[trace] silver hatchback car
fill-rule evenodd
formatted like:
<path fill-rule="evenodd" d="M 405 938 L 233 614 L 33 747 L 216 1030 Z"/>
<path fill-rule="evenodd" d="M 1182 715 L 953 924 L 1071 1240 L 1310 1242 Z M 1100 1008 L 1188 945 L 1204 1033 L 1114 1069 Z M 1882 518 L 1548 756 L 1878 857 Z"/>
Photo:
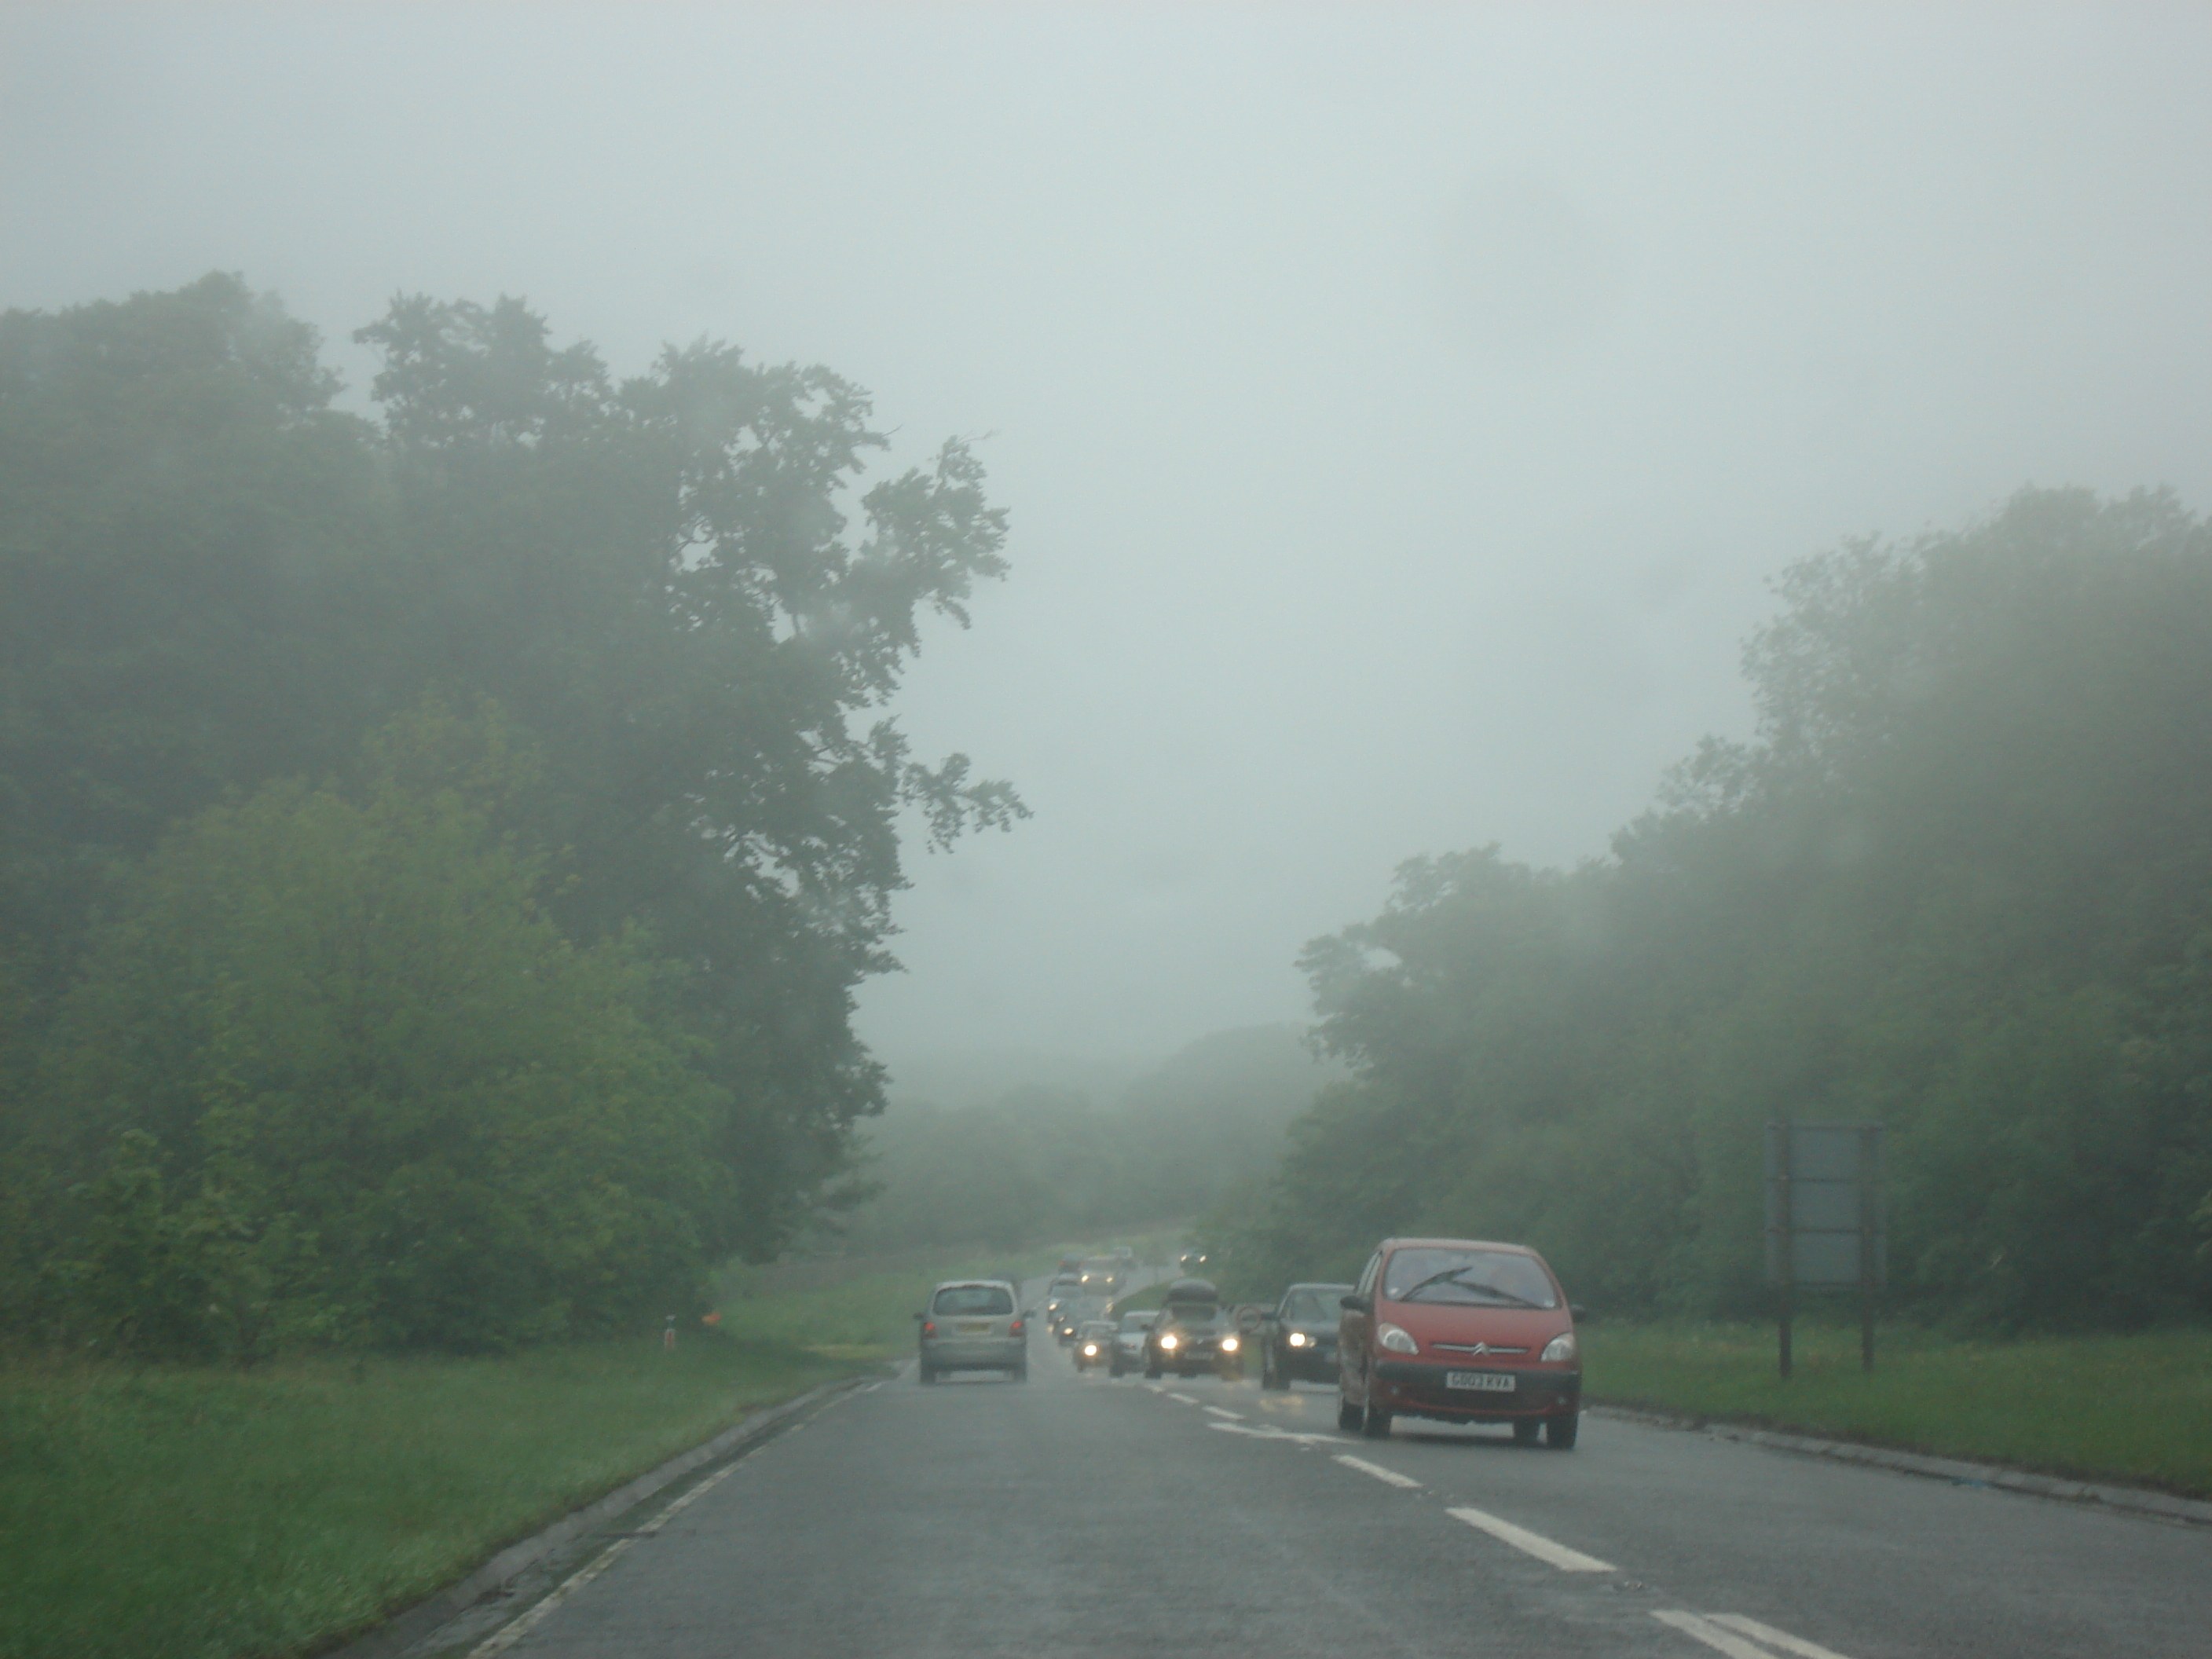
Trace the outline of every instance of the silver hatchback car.
<path fill-rule="evenodd" d="M 946 1372 L 966 1370 L 1001 1370 L 1018 1382 L 1028 1379 L 1027 1321 L 1018 1307 L 1016 1288 L 1004 1280 L 961 1280 L 941 1283 L 933 1291 L 928 1310 L 915 1316 L 920 1323 L 918 1364 L 919 1381 L 931 1385 Z"/>

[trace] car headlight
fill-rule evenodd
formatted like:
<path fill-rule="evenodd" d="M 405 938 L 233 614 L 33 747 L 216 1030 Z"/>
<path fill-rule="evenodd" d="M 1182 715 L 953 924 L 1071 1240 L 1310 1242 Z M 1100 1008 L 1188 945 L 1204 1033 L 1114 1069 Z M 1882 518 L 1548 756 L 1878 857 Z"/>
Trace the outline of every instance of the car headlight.
<path fill-rule="evenodd" d="M 1576 1338 L 1572 1333 L 1565 1333 L 1553 1339 L 1540 1352 L 1540 1359 L 1545 1362 L 1558 1362 L 1571 1360 L 1577 1357 L 1578 1350 Z"/>
<path fill-rule="evenodd" d="M 1178 1339 L 1172 1334 L 1164 1335 L 1159 1339 L 1159 1345 L 1163 1349 L 1172 1350 L 1178 1345 Z"/>
<path fill-rule="evenodd" d="M 1309 1339 L 1303 1332 L 1291 1332 L 1287 1338 L 1288 1346 L 1294 1347 L 1301 1347 L 1308 1345 Z"/>
<path fill-rule="evenodd" d="M 1239 1347 L 1239 1340 L 1233 1336 L 1224 1336 L 1220 1342 L 1220 1350 L 1224 1352 L 1236 1352 Z"/>
<path fill-rule="evenodd" d="M 1410 1334 L 1394 1324 L 1385 1322 L 1377 1327 L 1377 1339 L 1382 1347 L 1396 1352 L 1409 1354 L 1419 1353 L 1419 1344 Z"/>
<path fill-rule="evenodd" d="M 1084 1353 L 1088 1356 L 1096 1356 L 1097 1350 L 1096 1344 L 1085 1344 L 1083 1350 Z"/>

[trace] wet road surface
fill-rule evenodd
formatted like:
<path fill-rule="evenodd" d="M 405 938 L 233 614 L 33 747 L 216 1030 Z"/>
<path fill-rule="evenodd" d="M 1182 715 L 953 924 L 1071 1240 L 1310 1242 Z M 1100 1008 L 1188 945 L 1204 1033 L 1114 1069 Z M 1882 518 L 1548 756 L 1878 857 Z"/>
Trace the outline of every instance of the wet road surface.
<path fill-rule="evenodd" d="M 1147 1656 L 1173 1654 L 1636 1656 L 1806 1659 L 2091 1655 L 2126 1659 L 2212 1654 L 2212 1532 L 1786 1454 L 1589 1415 L 1574 1452 L 1515 1446 L 1502 1430 L 1449 1428 L 1401 1419 L 1381 1442 L 1338 1433 L 1333 1390 L 1263 1394 L 1254 1382 L 1078 1376 L 1056 1342 L 1039 1338 L 1026 1384 L 981 1375 L 923 1387 L 904 1374 L 842 1396 L 732 1465 L 580 1587 L 477 1651 L 531 1659 L 708 1659 L 708 1656 Z"/>

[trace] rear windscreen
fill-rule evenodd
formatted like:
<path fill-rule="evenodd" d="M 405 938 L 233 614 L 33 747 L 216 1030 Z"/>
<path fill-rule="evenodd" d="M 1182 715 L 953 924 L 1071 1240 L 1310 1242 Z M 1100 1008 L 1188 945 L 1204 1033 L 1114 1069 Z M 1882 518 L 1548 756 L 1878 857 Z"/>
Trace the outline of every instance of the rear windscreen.
<path fill-rule="evenodd" d="M 1326 1291 L 1307 1291 L 1293 1293 L 1287 1300 L 1283 1317 L 1286 1322 L 1302 1323 L 1335 1323 L 1340 1316 L 1340 1299 L 1351 1287 L 1332 1288 Z"/>
<path fill-rule="evenodd" d="M 1011 1291 L 1000 1285 L 950 1286 L 938 1291 L 933 1303 L 933 1311 L 939 1315 L 1002 1316 L 1014 1312 Z"/>

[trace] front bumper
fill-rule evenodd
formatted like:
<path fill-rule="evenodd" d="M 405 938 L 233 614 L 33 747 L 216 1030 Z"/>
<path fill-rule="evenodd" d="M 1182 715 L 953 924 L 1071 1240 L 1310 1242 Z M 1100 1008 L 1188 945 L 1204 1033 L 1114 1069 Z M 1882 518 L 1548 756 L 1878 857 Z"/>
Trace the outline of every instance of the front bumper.
<path fill-rule="evenodd" d="M 1245 1358 L 1242 1350 L 1224 1354 L 1215 1343 L 1180 1346 L 1174 1350 L 1157 1352 L 1149 1363 L 1164 1370 L 1175 1370 L 1186 1375 L 1194 1375 L 1203 1371 L 1228 1370 L 1241 1370 Z"/>
<path fill-rule="evenodd" d="M 1338 1350 L 1333 1340 L 1325 1347 L 1310 1344 L 1293 1347 L 1285 1343 L 1277 1346 L 1275 1352 L 1278 1370 L 1285 1377 L 1334 1384 L 1339 1379 Z"/>
<path fill-rule="evenodd" d="M 1370 1382 L 1370 1402 L 1389 1412 L 1475 1421 L 1504 1421 L 1518 1418 L 1571 1416 L 1579 1409 L 1580 1371 L 1505 1368 L 1467 1362 L 1449 1364 L 1407 1360 L 1377 1360 L 1372 1364 Z M 1512 1392 L 1449 1389 L 1444 1385 L 1447 1373 L 1456 1370 L 1504 1371 L 1516 1378 Z"/>

